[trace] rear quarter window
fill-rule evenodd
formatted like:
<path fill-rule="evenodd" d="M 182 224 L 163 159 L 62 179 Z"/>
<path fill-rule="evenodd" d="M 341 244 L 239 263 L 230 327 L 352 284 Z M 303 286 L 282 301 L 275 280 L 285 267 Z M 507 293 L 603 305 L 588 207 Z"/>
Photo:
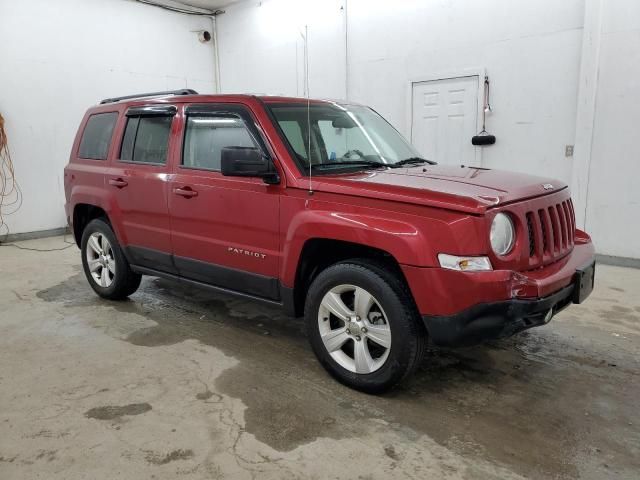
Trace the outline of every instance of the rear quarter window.
<path fill-rule="evenodd" d="M 88 120 L 84 129 L 80 143 L 78 154 L 79 158 L 102 160 L 106 159 L 111 141 L 114 127 L 118 117 L 118 112 L 111 112 L 107 113 L 100 113 L 91 115 Z"/>

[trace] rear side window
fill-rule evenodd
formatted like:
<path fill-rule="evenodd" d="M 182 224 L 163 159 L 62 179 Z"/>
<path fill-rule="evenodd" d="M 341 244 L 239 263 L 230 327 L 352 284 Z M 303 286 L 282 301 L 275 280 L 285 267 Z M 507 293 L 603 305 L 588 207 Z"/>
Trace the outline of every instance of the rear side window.
<path fill-rule="evenodd" d="M 139 117 L 128 117 L 127 123 L 122 143 L 120 155 L 120 160 L 151 164 L 165 164 L 167 158 L 168 142 L 173 116 L 141 116 Z"/>
<path fill-rule="evenodd" d="M 111 112 L 109 113 L 102 113 L 91 115 L 88 120 L 83 133 L 80 144 L 78 154 L 79 158 L 105 160 L 107 156 L 115 124 L 118 117 L 118 112 Z"/>
<path fill-rule="evenodd" d="M 184 167 L 217 171 L 221 170 L 221 150 L 226 147 L 244 147 L 259 148 L 243 121 L 240 117 L 230 114 L 219 114 L 221 115 L 189 116 L 187 122 L 182 163 Z"/>

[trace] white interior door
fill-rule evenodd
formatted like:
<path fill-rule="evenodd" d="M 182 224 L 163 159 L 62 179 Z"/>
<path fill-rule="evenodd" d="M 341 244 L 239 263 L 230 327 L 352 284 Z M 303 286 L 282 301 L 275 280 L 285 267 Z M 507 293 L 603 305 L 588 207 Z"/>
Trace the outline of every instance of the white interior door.
<path fill-rule="evenodd" d="M 471 144 L 472 137 L 477 133 L 478 105 L 478 76 L 461 77 L 412 83 L 412 117 L 411 142 L 426 158 L 444 164 L 479 166 L 480 160 L 478 148 Z"/>

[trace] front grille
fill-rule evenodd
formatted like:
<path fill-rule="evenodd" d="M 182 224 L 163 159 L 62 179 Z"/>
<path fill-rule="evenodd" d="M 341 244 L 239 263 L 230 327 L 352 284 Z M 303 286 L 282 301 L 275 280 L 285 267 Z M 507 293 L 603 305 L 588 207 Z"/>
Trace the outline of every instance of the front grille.
<path fill-rule="evenodd" d="M 529 245 L 529 258 L 539 260 L 535 263 L 545 263 L 563 256 L 573 248 L 575 232 L 575 216 L 571 198 L 561 202 L 536 211 L 526 212 L 526 216 Z"/>

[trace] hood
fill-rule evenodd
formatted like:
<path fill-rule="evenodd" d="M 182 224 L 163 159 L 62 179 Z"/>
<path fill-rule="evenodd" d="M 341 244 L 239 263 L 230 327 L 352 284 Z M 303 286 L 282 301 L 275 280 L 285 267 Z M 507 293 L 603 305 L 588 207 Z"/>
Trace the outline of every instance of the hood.
<path fill-rule="evenodd" d="M 484 213 L 487 209 L 504 204 L 553 193 L 566 188 L 566 184 L 553 179 L 512 172 L 471 167 L 436 165 L 413 166 L 414 167 L 320 176 L 313 177 L 313 190 L 384 199 L 433 206 L 472 213 Z"/>

